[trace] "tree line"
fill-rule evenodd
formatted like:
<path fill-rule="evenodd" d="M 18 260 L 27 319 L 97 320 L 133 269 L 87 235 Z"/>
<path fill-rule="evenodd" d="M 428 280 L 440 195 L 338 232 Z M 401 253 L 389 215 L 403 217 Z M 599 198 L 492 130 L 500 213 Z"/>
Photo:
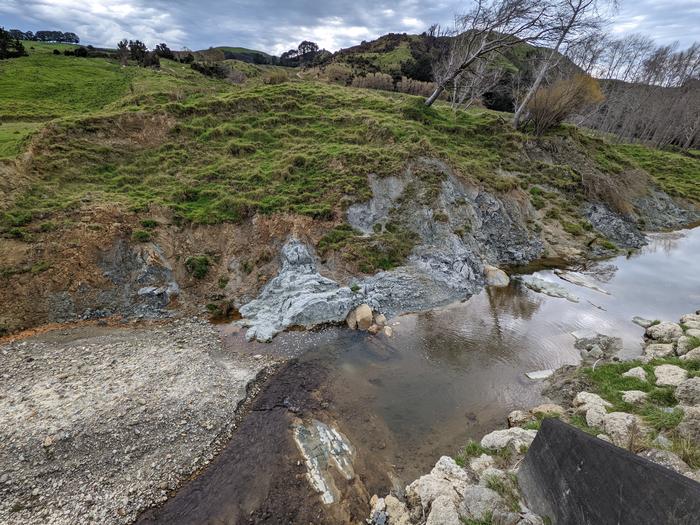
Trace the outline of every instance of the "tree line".
<path fill-rule="evenodd" d="M 10 29 L 9 32 L 12 37 L 19 40 L 47 42 L 66 43 L 76 44 L 80 43 L 80 38 L 73 32 L 65 32 L 53 30 L 43 30 L 35 32 L 30 31 L 24 32 L 17 29 Z"/>
<path fill-rule="evenodd" d="M 7 31 L 2 27 L 0 27 L 0 59 L 14 58 L 26 55 L 26 51 L 21 41 L 15 36 L 13 36 L 11 32 Z"/>

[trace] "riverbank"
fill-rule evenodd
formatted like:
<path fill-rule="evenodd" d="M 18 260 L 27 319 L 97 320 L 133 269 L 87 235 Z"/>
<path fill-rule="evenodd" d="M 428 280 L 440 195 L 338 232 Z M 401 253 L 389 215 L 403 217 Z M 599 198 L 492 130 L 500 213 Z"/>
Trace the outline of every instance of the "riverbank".
<path fill-rule="evenodd" d="M 403 493 L 372 497 L 372 509 L 369 522 L 378 525 L 425 523 L 429 525 L 490 524 L 536 525 L 547 523 L 548 517 L 534 515 L 527 507 L 519 490 L 516 475 L 520 464 L 544 418 L 553 417 L 561 419 L 587 432 L 696 481 L 700 481 L 700 310 L 682 316 L 678 323 L 636 319 L 638 323 L 646 326 L 643 355 L 636 360 L 620 362 L 617 358 L 602 358 L 592 364 L 560 369 L 548 381 L 544 394 L 557 401 L 511 412 L 507 419 L 508 428 L 487 433 L 480 441 L 469 442 L 454 458 L 443 456 L 430 473 L 409 484 Z"/>
<path fill-rule="evenodd" d="M 61 328 L 24 339 L 15 340 L 0 347 L 2 362 L 0 409 L 0 522 L 7 524 L 75 524 L 77 519 L 105 524 L 131 523 L 141 511 L 166 500 L 169 494 L 203 468 L 229 440 L 238 425 L 237 415 L 244 411 L 246 399 L 254 397 L 267 372 L 277 362 L 267 357 L 230 354 L 222 350 L 216 327 L 201 319 L 183 319 L 164 324 L 147 324 L 112 327 L 89 326 Z"/>

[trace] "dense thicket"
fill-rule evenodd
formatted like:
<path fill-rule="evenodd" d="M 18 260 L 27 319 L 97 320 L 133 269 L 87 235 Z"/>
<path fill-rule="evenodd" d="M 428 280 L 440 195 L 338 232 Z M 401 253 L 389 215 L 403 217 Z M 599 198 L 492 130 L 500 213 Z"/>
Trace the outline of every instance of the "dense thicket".
<path fill-rule="evenodd" d="M 4 28 L 0 27 L 0 59 L 14 58 L 15 57 L 24 56 L 26 52 L 23 45 L 19 39 L 12 35 L 12 33 L 4 30 Z"/>

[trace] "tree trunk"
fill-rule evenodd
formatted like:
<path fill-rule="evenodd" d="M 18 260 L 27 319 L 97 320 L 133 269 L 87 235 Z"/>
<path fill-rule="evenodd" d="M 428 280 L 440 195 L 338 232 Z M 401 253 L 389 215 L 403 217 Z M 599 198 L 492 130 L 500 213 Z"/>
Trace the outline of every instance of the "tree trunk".
<path fill-rule="evenodd" d="M 446 88 L 442 85 L 438 85 L 435 90 L 430 97 L 425 100 L 424 104 L 429 107 L 436 101 Z"/>

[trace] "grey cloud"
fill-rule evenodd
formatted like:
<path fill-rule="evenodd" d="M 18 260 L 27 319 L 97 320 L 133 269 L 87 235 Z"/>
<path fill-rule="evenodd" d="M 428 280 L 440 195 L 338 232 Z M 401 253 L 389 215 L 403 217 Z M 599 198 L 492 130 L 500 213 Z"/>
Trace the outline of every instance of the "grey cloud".
<path fill-rule="evenodd" d="M 453 0 L 430 2 L 415 0 L 378 1 L 358 0 L 321 1 L 317 0 L 175 0 L 4 0 L 0 5 L 0 25 L 28 30 L 57 29 L 77 32 L 86 43 L 111 47 L 121 38 L 140 38 L 151 46 L 163 40 L 173 47 L 185 46 L 196 49 L 219 45 L 237 45 L 279 53 L 305 39 L 311 39 L 332 50 L 356 44 L 388 32 L 420 32 L 433 23 L 449 23 L 455 12 L 468 8 L 468 3 Z M 684 47 L 700 37 L 697 33 L 700 26 L 700 6 L 696 0 L 623 0 L 623 7 L 610 26 L 617 32 L 640 32 L 648 34 L 661 43 L 668 43 L 679 39 Z"/>

